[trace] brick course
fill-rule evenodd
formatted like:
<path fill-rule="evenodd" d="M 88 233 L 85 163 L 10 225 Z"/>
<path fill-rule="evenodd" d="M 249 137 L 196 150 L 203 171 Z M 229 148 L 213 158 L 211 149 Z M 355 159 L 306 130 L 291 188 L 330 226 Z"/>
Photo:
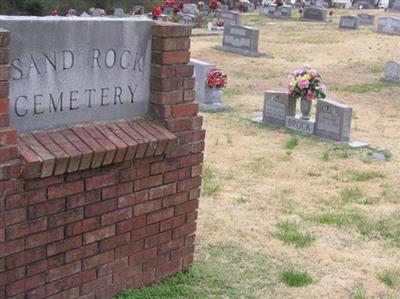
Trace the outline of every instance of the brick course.
<path fill-rule="evenodd" d="M 72 128 L 58 132 L 41 133 L 17 139 L 15 130 L 8 127 L 8 119 L 9 33 L 0 29 L 0 81 L 0 298 L 110 298 L 125 288 L 136 288 L 149 285 L 188 268 L 193 261 L 194 241 L 201 176 L 205 133 L 194 97 L 193 67 L 188 65 L 191 28 L 186 26 L 157 22 L 153 27 L 153 48 L 151 78 L 151 97 L 153 122 L 139 122 L 118 124 L 108 123 L 99 127 Z"/>

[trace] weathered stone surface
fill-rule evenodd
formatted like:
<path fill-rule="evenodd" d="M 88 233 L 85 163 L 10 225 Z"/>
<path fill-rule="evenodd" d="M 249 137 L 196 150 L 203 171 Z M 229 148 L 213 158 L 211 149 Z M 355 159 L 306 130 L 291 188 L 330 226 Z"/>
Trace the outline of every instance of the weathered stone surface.
<path fill-rule="evenodd" d="M 199 13 L 197 12 L 199 12 L 196 4 L 185 4 L 183 5 L 182 14 L 188 14 L 195 15 Z"/>
<path fill-rule="evenodd" d="M 218 15 L 218 18 L 224 20 L 224 26 L 239 26 L 242 24 L 241 19 L 241 14 L 237 12 L 231 11 L 220 11 Z"/>
<path fill-rule="evenodd" d="M 326 9 L 319 8 L 315 7 L 306 7 L 302 15 L 302 20 L 305 21 L 315 21 L 326 22 L 327 20 L 327 13 Z"/>
<path fill-rule="evenodd" d="M 379 17 L 378 20 L 377 28 L 377 32 L 389 34 L 393 34 L 400 35 L 400 18 L 390 17 Z"/>
<path fill-rule="evenodd" d="M 38 18 L 34 17 L 4 17 L 0 18 L 0 27 L 10 30 L 13 37 L 11 41 L 10 118 L 11 126 L 22 132 L 84 122 L 138 117 L 147 113 L 149 97 L 151 27 L 153 22 L 141 19 L 94 18 L 96 17 L 74 19 L 57 17 Z"/>
<path fill-rule="evenodd" d="M 349 141 L 350 136 L 351 126 L 352 109 L 350 106 L 338 103 L 330 100 L 324 99 L 319 99 L 317 103 L 316 121 L 315 128 L 315 135 L 325 138 L 343 142 L 344 141 Z"/>
<path fill-rule="evenodd" d="M 375 20 L 375 16 L 367 14 L 358 14 L 359 22 L 360 25 L 373 25 Z"/>
<path fill-rule="evenodd" d="M 400 62 L 396 61 L 390 61 L 386 64 L 383 76 L 381 77 L 381 81 L 391 82 L 396 83 L 400 83 Z"/>
<path fill-rule="evenodd" d="M 314 134 L 314 128 L 315 122 L 311 120 L 304 120 L 294 116 L 287 116 L 286 119 L 286 127 L 293 130 L 301 132 L 307 134 Z"/>
<path fill-rule="evenodd" d="M 258 52 L 258 48 L 259 30 L 250 27 L 244 26 L 224 26 L 223 46 L 217 46 L 216 48 L 220 50 L 251 57 L 258 57 L 262 55 L 262 54 Z"/>
<path fill-rule="evenodd" d="M 263 121 L 265 123 L 270 123 L 285 126 L 286 122 L 286 116 L 295 116 L 296 106 L 296 100 L 289 98 L 288 93 L 286 92 L 266 91 L 264 94 L 264 98 Z"/>
<path fill-rule="evenodd" d="M 121 18 L 124 17 L 124 10 L 121 8 L 115 8 L 114 11 L 114 16 Z"/>
<path fill-rule="evenodd" d="M 359 19 L 358 17 L 350 16 L 341 16 L 340 19 L 339 28 L 346 29 L 352 29 L 357 30 L 359 27 Z"/>
<path fill-rule="evenodd" d="M 195 16 L 191 14 L 183 14 L 180 16 L 179 23 L 186 25 L 193 26 L 194 26 L 194 20 Z"/>

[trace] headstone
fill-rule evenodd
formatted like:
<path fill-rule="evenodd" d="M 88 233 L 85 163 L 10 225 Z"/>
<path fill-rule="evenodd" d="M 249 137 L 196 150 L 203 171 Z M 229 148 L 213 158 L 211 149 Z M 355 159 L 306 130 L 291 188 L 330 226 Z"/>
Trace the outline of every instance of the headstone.
<path fill-rule="evenodd" d="M 381 76 L 381 81 L 391 82 L 396 83 L 400 83 L 400 62 L 396 61 L 390 61 L 386 64 L 384 73 L 382 77 Z"/>
<path fill-rule="evenodd" d="M 326 22 L 327 20 L 327 11 L 324 9 L 313 7 L 308 7 L 304 9 L 302 16 L 302 20 L 307 21 L 315 21 Z"/>
<path fill-rule="evenodd" d="M 326 4 L 325 5 L 325 1 L 321 0 L 316 0 L 315 3 L 315 7 L 321 8 L 325 8 Z"/>
<path fill-rule="evenodd" d="M 215 64 L 211 64 L 200 60 L 194 59 L 190 59 L 189 64 L 194 66 L 195 89 L 196 93 L 196 101 L 199 102 L 200 108 L 203 111 L 214 111 L 229 110 L 229 106 L 220 102 L 222 101 L 213 95 L 214 90 L 209 88 L 206 81 L 211 69 L 215 68 L 216 66 Z"/>
<path fill-rule="evenodd" d="M 396 0 L 396 2 L 395 0 L 391 8 L 393 10 L 398 10 L 396 11 L 400 10 L 400 0 Z"/>
<path fill-rule="evenodd" d="M 196 4 L 185 4 L 183 5 L 182 14 L 186 14 L 197 15 L 198 13 L 199 12 Z"/>
<path fill-rule="evenodd" d="M 221 4 L 220 8 L 222 12 L 223 11 L 229 11 L 229 6 L 225 4 Z"/>
<path fill-rule="evenodd" d="M 180 16 L 179 23 L 191 26 L 194 26 L 194 20 L 195 16 L 190 14 L 183 14 Z"/>
<path fill-rule="evenodd" d="M 357 0 L 353 2 L 352 7 L 352 8 L 357 9 L 374 9 L 375 7 L 375 1 L 373 0 Z"/>
<path fill-rule="evenodd" d="M 224 21 L 224 26 L 240 26 L 241 24 L 241 14 L 237 12 L 231 11 L 220 11 L 217 18 L 225 20 Z"/>
<path fill-rule="evenodd" d="M 287 92 L 268 91 L 264 93 L 264 98 L 263 121 L 265 123 L 270 123 L 285 126 L 286 122 L 286 116 L 295 116 L 296 108 L 296 100 L 289 97 Z"/>
<path fill-rule="evenodd" d="M 170 15 L 174 13 L 174 7 L 167 6 L 163 8 L 163 13 L 167 15 Z"/>
<path fill-rule="evenodd" d="M 91 16 L 96 17 L 104 16 L 105 15 L 105 11 L 101 9 L 97 8 L 91 8 L 89 11 L 91 15 Z"/>
<path fill-rule="evenodd" d="M 378 32 L 383 33 L 390 34 L 394 34 L 399 35 L 400 33 L 400 18 L 390 17 L 379 17 L 378 19 L 377 30 Z"/>
<path fill-rule="evenodd" d="M 359 27 L 359 18 L 354 16 L 341 16 L 340 19 L 339 28 L 348 29 L 353 29 L 357 30 Z"/>
<path fill-rule="evenodd" d="M 351 127 L 352 109 L 350 106 L 338 103 L 330 100 L 324 99 L 319 99 L 317 102 L 317 106 L 315 128 L 315 135 L 325 138 L 334 140 L 342 142 L 349 141 Z"/>
<path fill-rule="evenodd" d="M 260 30 L 245 26 L 224 26 L 223 45 L 215 47 L 220 50 L 251 57 L 258 57 L 262 55 L 262 54 L 258 52 L 258 47 L 259 31 Z"/>
<path fill-rule="evenodd" d="M 124 16 L 124 10 L 121 8 L 115 8 L 114 11 L 114 16 L 116 17 L 123 18 Z"/>
<path fill-rule="evenodd" d="M 292 14 L 292 6 L 290 5 L 284 5 L 280 7 L 281 15 L 282 18 L 291 18 Z"/>
<path fill-rule="evenodd" d="M 312 120 L 304 120 L 294 116 L 287 116 L 286 119 L 286 127 L 293 130 L 303 133 L 308 134 L 314 134 L 314 128 L 315 122 Z"/>
<path fill-rule="evenodd" d="M 11 31 L 11 73 L 9 98 L 10 102 L 10 124 L 19 131 L 23 132 L 79 123 L 106 120 L 132 118 L 147 114 L 150 84 L 151 30 L 153 22 L 146 19 L 86 18 L 22 17 L 0 16 L 0 27 Z"/>
<path fill-rule="evenodd" d="M 269 11 L 269 10 L 268 6 L 260 6 L 259 9 L 259 16 L 267 16 Z"/>
<path fill-rule="evenodd" d="M 275 4 L 270 4 L 268 7 L 268 16 L 271 17 L 277 17 L 276 13 L 277 11 L 277 5 Z"/>
<path fill-rule="evenodd" d="M 134 14 L 141 15 L 145 14 L 145 10 L 144 6 L 139 5 L 135 5 L 135 7 L 134 5 L 132 9 L 133 13 Z"/>
<path fill-rule="evenodd" d="M 85 17 L 89 17 L 91 16 L 87 13 L 86 12 L 85 10 L 80 16 L 80 17 L 87 18 Z"/>
<path fill-rule="evenodd" d="M 373 15 L 367 14 L 358 14 L 359 22 L 360 25 L 373 25 L 374 23 L 375 17 Z"/>

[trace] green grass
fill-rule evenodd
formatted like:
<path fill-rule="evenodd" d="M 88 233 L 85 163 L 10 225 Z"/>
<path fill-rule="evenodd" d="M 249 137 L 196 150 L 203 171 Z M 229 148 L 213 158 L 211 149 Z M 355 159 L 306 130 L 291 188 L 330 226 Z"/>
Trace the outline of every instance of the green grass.
<path fill-rule="evenodd" d="M 225 135 L 226 140 L 228 144 L 232 144 L 233 143 L 232 136 L 228 133 L 223 134 Z"/>
<path fill-rule="evenodd" d="M 357 187 L 347 187 L 342 190 L 340 194 L 341 200 L 345 203 L 356 201 L 362 198 L 363 195 L 361 190 L 360 188 L 356 186 Z"/>
<path fill-rule="evenodd" d="M 352 293 L 351 298 L 352 299 L 366 299 L 367 297 L 365 289 L 363 287 L 359 286 L 360 287 L 356 287 Z"/>
<path fill-rule="evenodd" d="M 220 181 L 215 170 L 206 164 L 203 169 L 203 182 L 202 189 L 203 195 L 207 196 L 211 196 L 215 195 L 219 193 L 221 188 Z"/>
<path fill-rule="evenodd" d="M 228 97 L 227 98 L 234 96 L 241 95 L 242 93 L 241 89 L 236 87 L 234 88 L 228 88 L 224 89 L 224 94 L 223 92 L 224 97 Z"/>
<path fill-rule="evenodd" d="M 361 93 L 359 94 L 374 92 L 380 92 L 384 89 L 393 89 L 399 86 L 394 83 L 377 81 L 378 82 L 371 83 L 367 83 L 351 85 L 346 86 L 340 89 L 343 91 L 353 93 Z"/>
<path fill-rule="evenodd" d="M 378 276 L 379 280 L 389 287 L 391 288 L 395 288 L 399 285 L 400 279 L 399 273 L 396 271 L 392 269 L 388 269 L 378 274 Z"/>
<path fill-rule="evenodd" d="M 322 174 L 317 172 L 314 170 L 309 170 L 307 173 L 308 176 L 313 177 L 318 177 L 322 176 Z"/>
<path fill-rule="evenodd" d="M 307 272 L 303 272 L 291 269 L 286 269 L 281 273 L 280 280 L 282 282 L 289 286 L 294 287 L 302 287 L 307 285 L 313 283 L 313 279 L 312 278 Z"/>
<path fill-rule="evenodd" d="M 253 158 L 248 165 L 249 169 L 254 173 L 258 175 L 263 175 L 261 176 L 267 175 L 270 173 L 270 169 L 273 167 L 273 163 L 267 157 L 263 156 L 259 156 Z"/>
<path fill-rule="evenodd" d="M 298 138 L 296 136 L 292 136 L 285 144 L 285 148 L 289 150 L 293 150 L 299 143 Z"/>
<path fill-rule="evenodd" d="M 237 204 L 242 204 L 247 203 L 251 200 L 246 196 L 242 195 L 238 197 L 236 197 L 234 198 L 234 202 L 239 203 Z"/>
<path fill-rule="evenodd" d="M 303 233 L 299 231 L 299 225 L 293 223 L 285 222 L 283 223 L 279 223 L 277 226 L 278 230 L 274 233 L 274 236 L 285 243 L 285 244 L 289 244 L 293 245 L 297 247 L 309 247 L 315 240 L 315 236 L 314 236 L 307 232 L 308 233 Z"/>
<path fill-rule="evenodd" d="M 326 162 L 330 160 L 330 154 L 329 150 L 325 150 L 323 153 L 322 158 L 322 160 Z"/>
<path fill-rule="evenodd" d="M 363 182 L 378 178 L 383 179 L 385 178 L 385 175 L 379 172 L 371 171 L 363 171 L 351 170 L 353 171 L 349 171 L 348 174 L 352 180 L 360 182 Z"/>

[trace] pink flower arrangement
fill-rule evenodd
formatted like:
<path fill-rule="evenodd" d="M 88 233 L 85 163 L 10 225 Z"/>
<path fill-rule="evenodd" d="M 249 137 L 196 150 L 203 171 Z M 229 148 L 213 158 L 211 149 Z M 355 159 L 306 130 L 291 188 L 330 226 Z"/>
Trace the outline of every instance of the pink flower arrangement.
<path fill-rule="evenodd" d="M 288 77 L 288 92 L 290 97 L 297 98 L 303 98 L 311 101 L 315 99 L 321 98 L 325 98 L 326 86 L 321 83 L 322 77 L 315 69 L 305 68 L 303 69 L 297 69 L 292 72 Z"/>

